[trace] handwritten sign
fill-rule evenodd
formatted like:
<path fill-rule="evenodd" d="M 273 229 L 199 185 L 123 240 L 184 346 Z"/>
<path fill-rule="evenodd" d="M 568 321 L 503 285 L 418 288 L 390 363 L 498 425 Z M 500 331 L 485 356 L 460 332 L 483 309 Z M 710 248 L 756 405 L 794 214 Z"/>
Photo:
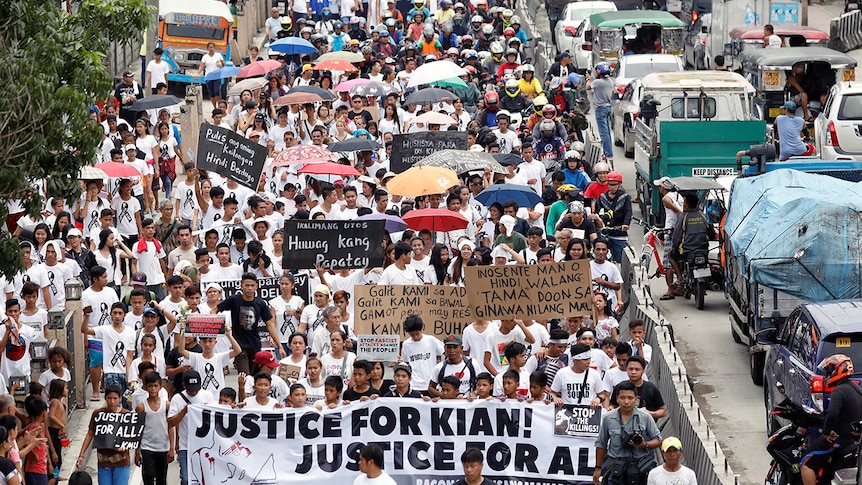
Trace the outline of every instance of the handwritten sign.
<path fill-rule="evenodd" d="M 554 435 L 562 436 L 596 438 L 599 433 L 599 429 L 601 422 L 601 408 L 593 409 L 586 405 L 565 405 L 562 407 L 556 407 L 555 418 Z"/>
<path fill-rule="evenodd" d="M 357 269 L 382 266 L 384 257 L 384 249 L 381 245 L 385 234 L 385 221 L 339 221 L 317 220 L 313 221 L 289 219 L 285 221 L 283 268 L 288 269 L 310 269 L 321 265 L 326 269 Z"/>
<path fill-rule="evenodd" d="M 267 154 L 266 147 L 250 140 L 230 130 L 204 123 L 201 127 L 198 144 L 197 168 L 214 172 L 233 179 L 239 184 L 252 189 L 256 191 L 262 174 Z"/>
<path fill-rule="evenodd" d="M 467 292 L 466 288 L 437 285 L 394 285 L 388 286 L 363 285 L 355 287 L 354 313 L 355 323 L 355 331 L 357 335 L 393 335 L 406 337 L 402 327 L 404 320 L 411 315 L 419 315 L 423 320 L 425 327 L 424 333 L 432 334 L 441 339 L 451 334 L 461 335 L 465 326 L 474 320 L 466 297 Z"/>
<path fill-rule="evenodd" d="M 216 337 L 225 334 L 225 315 L 220 315 L 193 314 L 187 316 L 185 335 L 194 335 L 198 337 Z"/>
<path fill-rule="evenodd" d="M 294 383 L 300 379 L 300 374 L 301 370 L 299 366 L 287 364 L 280 364 L 278 371 L 278 376 L 287 382 Z"/>
<path fill-rule="evenodd" d="M 396 173 L 400 173 L 408 169 L 421 160 L 435 152 L 442 150 L 467 150 L 467 139 L 466 132 L 460 131 L 430 131 L 413 134 L 404 134 L 394 135 L 390 165 L 391 170 Z"/>
<path fill-rule="evenodd" d="M 370 361 L 389 362 L 396 362 L 400 354 L 400 344 L 401 338 L 397 335 L 357 335 L 357 358 Z"/>
<path fill-rule="evenodd" d="M 581 315 L 591 313 L 593 308 L 590 265 L 588 259 L 555 263 L 527 265 L 488 266 L 467 266 L 465 274 L 467 293 L 473 315 L 480 319 L 538 319 L 565 318 L 572 315 Z"/>
<path fill-rule="evenodd" d="M 95 426 L 92 447 L 96 449 L 110 449 L 114 450 L 121 449 L 130 450 L 139 448 L 145 422 L 146 414 L 133 412 L 125 413 L 103 411 L 94 413 L 92 418 Z"/>

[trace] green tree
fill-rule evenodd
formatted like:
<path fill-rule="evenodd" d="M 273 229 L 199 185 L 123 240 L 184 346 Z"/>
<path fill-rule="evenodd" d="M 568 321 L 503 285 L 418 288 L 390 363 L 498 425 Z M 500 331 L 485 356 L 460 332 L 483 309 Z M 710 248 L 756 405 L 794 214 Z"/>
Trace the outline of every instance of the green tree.
<path fill-rule="evenodd" d="M 123 43 L 139 37 L 154 16 L 144 0 L 84 0 L 76 3 L 76 14 L 70 15 L 61 10 L 58 1 L 10 0 L 0 3 L 0 83 L 4 93 L 0 98 L 0 222 L 4 223 L 8 214 L 6 202 L 20 199 L 30 216 L 36 216 L 43 206 L 43 199 L 33 188 L 35 181 L 44 180 L 48 196 L 65 197 L 71 204 L 80 192 L 76 178 L 81 167 L 95 159 L 101 139 L 100 127 L 88 119 L 88 106 L 112 96 L 113 84 L 104 60 L 112 42 Z M 23 268 L 20 251 L 14 238 L 5 229 L 0 237 L 0 273 L 10 278 Z"/>

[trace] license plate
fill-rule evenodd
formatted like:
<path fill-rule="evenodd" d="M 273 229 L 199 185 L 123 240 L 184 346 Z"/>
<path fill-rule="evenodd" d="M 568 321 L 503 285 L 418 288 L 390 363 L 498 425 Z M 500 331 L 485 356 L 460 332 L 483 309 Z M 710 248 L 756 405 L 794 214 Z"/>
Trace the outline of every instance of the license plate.
<path fill-rule="evenodd" d="M 707 278 L 711 276 L 711 272 L 710 268 L 698 268 L 693 270 L 693 274 L 694 278 L 700 279 L 701 278 Z"/>
<path fill-rule="evenodd" d="M 837 337 L 836 340 L 836 347 L 839 348 L 847 348 L 851 347 L 851 338 L 849 337 Z"/>
<path fill-rule="evenodd" d="M 779 107 L 775 108 L 769 108 L 769 117 L 774 119 L 775 118 L 783 113 L 783 108 Z"/>
<path fill-rule="evenodd" d="M 764 71 L 763 74 L 763 82 L 764 86 L 780 86 L 780 72 L 776 71 Z"/>
<path fill-rule="evenodd" d="M 843 70 L 842 77 L 843 77 L 843 81 L 846 82 L 855 81 L 855 69 L 846 69 L 848 70 Z"/>

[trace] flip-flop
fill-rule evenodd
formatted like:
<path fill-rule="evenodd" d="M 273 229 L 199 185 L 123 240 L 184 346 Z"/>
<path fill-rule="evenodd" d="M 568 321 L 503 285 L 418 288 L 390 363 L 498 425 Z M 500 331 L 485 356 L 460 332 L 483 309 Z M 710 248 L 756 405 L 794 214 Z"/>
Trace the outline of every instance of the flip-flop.
<path fill-rule="evenodd" d="M 663 301 L 676 299 L 675 298 L 675 296 L 671 294 L 663 294 L 659 299 Z"/>
<path fill-rule="evenodd" d="M 90 398 L 90 401 L 93 402 L 100 402 L 101 400 L 101 398 L 100 397 L 96 395 L 92 395 Z"/>

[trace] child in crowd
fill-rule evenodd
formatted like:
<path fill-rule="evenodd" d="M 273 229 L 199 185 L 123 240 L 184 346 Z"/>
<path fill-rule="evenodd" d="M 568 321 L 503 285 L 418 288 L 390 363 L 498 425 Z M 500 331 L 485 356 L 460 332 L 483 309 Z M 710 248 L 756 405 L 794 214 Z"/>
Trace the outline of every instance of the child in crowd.
<path fill-rule="evenodd" d="M 47 311 L 37 306 L 40 288 L 38 284 L 30 281 L 23 284 L 21 291 L 21 296 L 25 303 L 25 307 L 21 311 L 18 321 L 23 325 L 28 326 L 34 330 L 36 334 L 40 334 L 47 338 L 47 319 L 48 315 Z"/>
<path fill-rule="evenodd" d="M 328 376 L 324 382 L 324 387 L 325 399 L 317 402 L 315 406 L 319 411 L 326 408 L 333 409 L 337 407 L 341 404 L 341 393 L 343 389 L 344 383 L 340 376 Z"/>
<path fill-rule="evenodd" d="M 411 367 L 406 363 L 403 362 L 396 365 L 393 372 L 394 382 L 395 388 L 384 395 L 386 397 L 419 398 L 423 398 L 421 393 L 410 386 L 412 371 Z"/>
<path fill-rule="evenodd" d="M 133 360 L 129 370 L 128 382 L 133 383 L 139 381 L 138 366 L 143 362 L 147 362 L 152 363 L 158 375 L 165 375 L 165 366 L 164 359 L 159 355 L 155 354 L 157 342 L 157 337 L 151 333 L 146 333 L 141 337 L 140 342 L 141 352 L 140 356 Z"/>
<path fill-rule="evenodd" d="M 21 454 L 25 458 L 24 469 L 25 482 L 29 485 L 48 485 L 48 471 L 50 467 L 49 456 L 53 463 L 57 461 L 56 453 L 47 441 L 46 429 L 42 426 L 47 417 L 48 406 L 42 398 L 41 395 L 28 397 L 25 401 L 25 410 L 32 422 L 23 430 L 25 434 L 35 435 L 38 444 L 27 454 Z"/>
<path fill-rule="evenodd" d="M 507 399 L 512 399 L 520 401 L 522 398 L 519 392 L 520 377 L 518 372 L 512 370 L 508 370 L 502 373 L 502 392 L 498 396 L 501 401 L 505 401 Z"/>
<path fill-rule="evenodd" d="M 246 409 L 263 410 L 270 410 L 284 407 L 280 402 L 269 396 L 272 384 L 272 378 L 269 373 L 259 372 L 254 377 L 254 395 L 247 398 L 238 406 Z"/>
<path fill-rule="evenodd" d="M 488 372 L 482 372 L 477 376 L 476 383 L 475 397 L 478 399 L 491 399 L 494 386 L 494 377 Z"/>
<path fill-rule="evenodd" d="M 167 471 L 168 463 L 172 461 L 175 448 L 174 433 L 169 433 L 167 418 L 169 407 L 169 400 L 159 394 L 163 387 L 160 375 L 156 372 L 150 372 L 143 377 L 143 383 L 148 395 L 146 400 L 136 406 L 135 411 L 139 413 L 145 413 L 144 427 L 139 448 L 135 449 L 135 464 L 141 466 L 143 480 L 145 485 L 167 484 Z"/>
<path fill-rule="evenodd" d="M 203 351 L 199 354 L 190 351 L 183 345 L 177 345 L 179 353 L 191 367 L 199 372 L 203 377 L 202 388 L 214 394 L 220 391 L 225 385 L 223 368 L 229 365 L 231 360 L 242 353 L 242 349 L 233 336 L 230 327 L 226 327 L 225 333 L 232 344 L 232 349 L 228 352 L 215 353 L 214 349 L 217 341 L 216 337 L 200 337 L 199 341 Z M 181 334 L 184 338 L 184 329 L 181 329 Z M 199 291 L 197 297 L 199 301 L 200 296 Z M 189 300 L 188 293 L 187 291 L 187 300 Z"/>
<path fill-rule="evenodd" d="M 551 398 L 550 394 L 546 392 L 547 379 L 548 379 L 547 375 L 541 371 L 534 371 L 529 375 L 530 383 L 530 395 L 527 402 L 541 402 L 546 404 L 550 402 Z"/>
<path fill-rule="evenodd" d="M 632 351 L 632 355 L 640 356 L 645 360 L 648 366 L 651 359 L 652 349 L 650 345 L 645 342 L 646 332 L 646 325 L 643 319 L 632 319 L 629 323 L 629 335 L 630 339 L 628 343 L 631 347 Z"/>
<path fill-rule="evenodd" d="M 619 342 L 616 338 L 612 337 L 607 337 L 602 340 L 601 347 L 602 351 L 611 359 L 614 360 L 616 348 Z"/>
<path fill-rule="evenodd" d="M 62 464 L 62 440 L 66 435 L 66 424 L 67 408 L 68 386 L 66 381 L 58 378 L 53 380 L 49 385 L 48 393 L 49 399 L 49 423 L 48 430 L 51 443 L 57 455 L 57 459 L 54 462 L 56 472 L 54 478 L 58 478 L 58 474 Z"/>
<path fill-rule="evenodd" d="M 289 390 L 289 394 L 287 400 L 289 407 L 294 408 L 304 409 L 310 407 L 307 403 L 307 394 L 305 389 L 302 385 L 298 384 L 292 384 Z"/>
<path fill-rule="evenodd" d="M 321 378 L 322 366 L 320 359 L 315 356 L 310 356 L 306 362 L 306 371 L 307 377 L 297 382 L 306 389 L 306 403 L 311 406 L 315 405 L 317 402 L 325 399 L 324 379 Z"/>
<path fill-rule="evenodd" d="M 230 408 L 236 408 L 237 404 L 236 400 L 237 398 L 237 391 L 230 387 L 226 387 L 221 389 L 219 393 L 219 400 L 218 404 Z"/>
<path fill-rule="evenodd" d="M 372 397 L 371 396 L 380 394 L 379 390 L 373 388 L 369 385 L 368 380 L 373 366 L 371 362 L 362 359 L 353 361 L 353 371 L 351 383 L 351 387 L 344 392 L 343 399 L 346 404 L 352 401 L 364 401 Z"/>
<path fill-rule="evenodd" d="M 522 398 L 526 398 L 529 391 L 529 376 L 530 372 L 524 367 L 527 361 L 526 350 L 526 346 L 519 342 L 509 342 L 504 348 L 503 352 L 508 364 L 505 370 L 514 372 L 518 376 L 519 384 L 515 387 Z M 497 374 L 494 380 L 494 396 L 498 397 L 506 394 L 504 390 L 503 380 L 505 372 Z"/>
<path fill-rule="evenodd" d="M 440 395 L 440 399 L 459 399 L 460 394 L 459 390 L 461 382 L 455 375 L 449 375 L 442 378 Z"/>
<path fill-rule="evenodd" d="M 50 368 L 41 374 L 38 381 L 44 388 L 50 391 L 50 383 L 55 379 L 61 379 L 66 382 L 71 381 L 71 375 L 68 368 L 72 360 L 71 354 L 64 348 L 60 346 L 56 346 L 49 349 L 47 353 L 47 358 Z M 48 393 L 44 396 L 50 400 Z"/>
<path fill-rule="evenodd" d="M 402 343 L 401 360 L 408 363 L 412 370 L 411 387 L 420 391 L 423 395 L 427 395 L 427 391 L 434 368 L 444 353 L 444 346 L 441 340 L 431 335 L 423 334 L 424 324 L 421 318 L 417 315 L 411 315 L 404 320 L 403 329 L 411 337 Z"/>

